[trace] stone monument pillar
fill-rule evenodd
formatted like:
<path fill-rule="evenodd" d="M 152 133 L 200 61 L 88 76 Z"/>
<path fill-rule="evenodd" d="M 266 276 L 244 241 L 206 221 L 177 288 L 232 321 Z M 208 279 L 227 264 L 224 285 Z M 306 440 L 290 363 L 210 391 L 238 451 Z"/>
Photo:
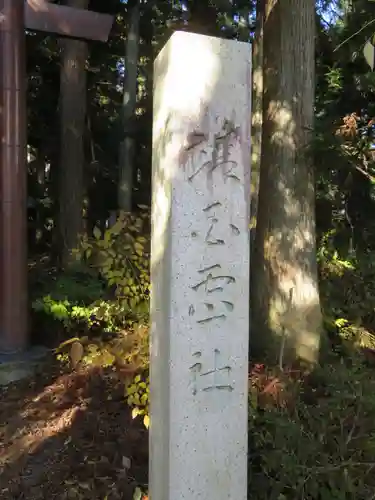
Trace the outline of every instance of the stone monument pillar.
<path fill-rule="evenodd" d="M 150 496 L 151 500 L 247 500 L 249 280 L 250 132 L 251 108 L 251 46 L 245 43 L 176 31 L 155 61 L 153 156 L 151 355 Z"/>

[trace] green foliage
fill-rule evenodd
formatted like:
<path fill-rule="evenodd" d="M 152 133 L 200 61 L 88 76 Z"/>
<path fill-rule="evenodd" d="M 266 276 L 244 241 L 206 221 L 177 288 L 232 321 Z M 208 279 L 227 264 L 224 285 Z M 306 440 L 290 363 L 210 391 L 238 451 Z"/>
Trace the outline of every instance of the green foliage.
<path fill-rule="evenodd" d="M 135 372 L 143 374 L 147 372 L 149 368 L 149 325 L 141 323 L 133 327 L 132 331 L 128 333 L 128 338 L 132 348 L 123 353 L 122 358 L 123 362 Z"/>
<path fill-rule="evenodd" d="M 132 410 L 132 417 L 135 418 L 138 416 L 143 416 L 143 422 L 146 428 L 150 427 L 149 426 L 149 377 L 142 377 L 141 375 L 137 375 L 134 379 L 132 383 L 126 389 L 126 399 L 127 403 Z"/>
<path fill-rule="evenodd" d="M 67 333 L 78 328 L 86 332 L 94 327 L 98 328 L 102 331 L 117 331 L 126 324 L 126 314 L 127 310 L 117 301 L 108 301 L 100 300 L 86 306 L 82 305 L 78 305 L 68 300 L 55 300 L 50 295 L 34 300 L 32 307 L 36 313 L 42 313 L 57 322 L 62 324 Z"/>
<path fill-rule="evenodd" d="M 252 405 L 250 412 L 250 462 L 249 497 L 269 500 L 320 499 L 372 498 L 375 481 L 372 471 L 375 464 L 375 429 L 373 423 L 375 412 L 375 380 L 371 371 L 365 368 L 358 360 L 351 363 L 349 368 L 337 358 L 307 377 L 292 377 L 284 374 L 252 373 L 253 390 Z"/>
<path fill-rule="evenodd" d="M 104 368 L 110 367 L 114 365 L 116 359 L 116 355 L 106 345 L 102 343 L 98 344 L 91 343 L 87 345 L 86 352 L 81 361 L 83 364 L 97 366 Z"/>
<path fill-rule="evenodd" d="M 49 294 L 56 300 L 68 300 L 74 303 L 89 303 L 101 299 L 104 294 L 104 283 L 99 278 L 97 273 L 81 262 L 77 262 L 61 274 L 56 277 L 52 283 L 52 287 L 50 286 Z"/>
<path fill-rule="evenodd" d="M 325 312 L 329 333 L 334 333 L 342 339 L 350 340 L 356 346 L 374 347 L 375 343 L 373 332 L 375 332 L 375 267 L 371 252 L 353 254 L 346 258 L 340 257 L 339 252 L 335 247 L 335 231 L 330 231 L 322 238 L 318 253 L 322 305 Z"/>
<path fill-rule="evenodd" d="M 330 92 L 335 93 L 340 92 L 342 89 L 342 72 L 341 68 L 331 68 L 327 71 L 326 76 L 328 88 Z"/>
<path fill-rule="evenodd" d="M 136 324 L 148 321 L 150 280 L 149 273 L 149 239 L 142 234 L 149 230 L 149 216 L 144 207 L 139 216 L 122 214 L 114 225 L 102 235 L 98 228 L 94 228 L 94 238 L 82 240 L 82 246 L 76 253 L 77 263 L 61 275 L 49 273 L 48 278 L 39 289 L 39 295 L 32 301 L 32 309 L 41 319 L 40 324 L 46 329 L 51 329 L 51 334 L 58 325 L 62 326 L 67 335 L 78 330 L 83 334 L 88 334 L 92 331 L 116 332 L 124 328 L 131 328 Z"/>
<path fill-rule="evenodd" d="M 69 316 L 69 311 L 68 309 L 70 305 L 69 301 L 55 301 L 49 295 L 40 299 L 36 299 L 32 305 L 34 311 L 38 312 L 42 312 L 53 317 L 55 319 L 64 323 L 68 320 Z"/>
<path fill-rule="evenodd" d="M 42 265 L 41 266 L 35 265 L 30 274 L 30 285 L 32 289 L 32 295 L 34 299 L 49 295 L 54 301 L 63 301 L 67 300 L 73 303 L 89 304 L 104 297 L 105 293 L 105 282 L 99 277 L 98 273 L 95 269 L 91 268 L 82 261 L 77 261 L 62 273 L 55 268 Z"/>
<path fill-rule="evenodd" d="M 129 372 L 125 373 L 125 395 L 127 404 L 132 410 L 132 417 L 135 418 L 139 416 L 143 416 L 143 423 L 147 429 L 149 426 L 149 374 L 149 327 L 139 324 L 130 337 L 132 349 L 123 355 L 122 359 L 128 367 L 132 367 L 132 371 L 136 373 L 135 376 L 129 376 Z"/>
<path fill-rule="evenodd" d="M 83 366 L 94 366 L 102 368 L 113 368 L 121 380 L 124 381 L 127 403 L 133 410 L 133 419 L 138 415 L 144 415 L 145 426 L 148 420 L 148 407 L 149 379 L 147 375 L 149 364 L 149 325 L 139 324 L 130 329 L 113 334 L 106 338 L 102 336 L 91 338 L 87 336 L 71 338 L 61 343 L 55 350 L 58 359 L 67 363 L 71 354 L 71 347 L 78 342 L 82 347 L 82 355 L 79 361 Z"/>
<path fill-rule="evenodd" d="M 144 234 L 148 234 L 149 220 L 149 213 L 144 207 L 139 215 L 122 213 L 115 224 L 102 234 L 98 228 L 94 228 L 94 238 L 86 239 L 82 242 L 82 250 L 88 262 L 97 268 L 109 285 L 114 287 L 116 297 L 130 310 L 140 309 L 146 312 L 149 295 L 150 282 L 149 273 L 149 240 Z"/>

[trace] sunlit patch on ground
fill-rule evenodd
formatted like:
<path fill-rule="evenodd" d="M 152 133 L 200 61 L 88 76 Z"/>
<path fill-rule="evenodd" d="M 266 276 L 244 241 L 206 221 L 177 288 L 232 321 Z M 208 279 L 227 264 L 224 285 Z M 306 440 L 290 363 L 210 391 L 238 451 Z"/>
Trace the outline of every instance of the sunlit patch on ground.
<path fill-rule="evenodd" d="M 133 421 L 124 399 L 124 390 L 120 382 L 116 382 L 102 371 L 94 368 L 71 373 L 60 373 L 55 366 L 49 366 L 32 381 L 22 381 L 0 391 L 0 499 L 27 498 L 31 500 L 49 498 L 80 498 L 101 499 L 132 498 L 135 487 L 147 483 L 147 432 L 139 421 Z"/>

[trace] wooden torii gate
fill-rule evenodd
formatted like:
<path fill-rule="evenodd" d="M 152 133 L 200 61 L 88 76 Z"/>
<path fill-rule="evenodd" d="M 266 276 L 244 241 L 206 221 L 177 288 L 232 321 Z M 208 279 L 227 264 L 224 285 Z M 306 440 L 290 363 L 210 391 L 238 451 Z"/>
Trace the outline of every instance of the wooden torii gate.
<path fill-rule="evenodd" d="M 28 344 L 27 249 L 27 172 L 26 149 L 27 144 L 26 127 L 26 99 L 25 28 L 30 31 L 43 31 L 60 36 L 90 40 L 107 41 L 113 21 L 113 16 L 80 9 L 52 4 L 45 0 L 0 0 L 0 352 L 9 353 L 26 350 Z"/>

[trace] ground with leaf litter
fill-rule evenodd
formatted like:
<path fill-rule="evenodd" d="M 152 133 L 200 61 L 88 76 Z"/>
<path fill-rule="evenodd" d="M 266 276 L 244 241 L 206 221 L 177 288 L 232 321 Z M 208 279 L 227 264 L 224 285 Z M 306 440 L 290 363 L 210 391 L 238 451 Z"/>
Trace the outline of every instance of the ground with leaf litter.
<path fill-rule="evenodd" d="M 125 401 L 123 384 L 113 372 L 95 368 L 81 368 L 74 372 L 63 368 L 52 359 L 41 366 L 39 372 L 32 380 L 22 381 L 0 389 L 0 500 L 79 499 L 113 500 L 118 499 L 133 500 L 135 491 L 138 499 L 147 482 L 148 442 L 147 431 L 139 420 L 131 418 L 131 411 Z"/>

